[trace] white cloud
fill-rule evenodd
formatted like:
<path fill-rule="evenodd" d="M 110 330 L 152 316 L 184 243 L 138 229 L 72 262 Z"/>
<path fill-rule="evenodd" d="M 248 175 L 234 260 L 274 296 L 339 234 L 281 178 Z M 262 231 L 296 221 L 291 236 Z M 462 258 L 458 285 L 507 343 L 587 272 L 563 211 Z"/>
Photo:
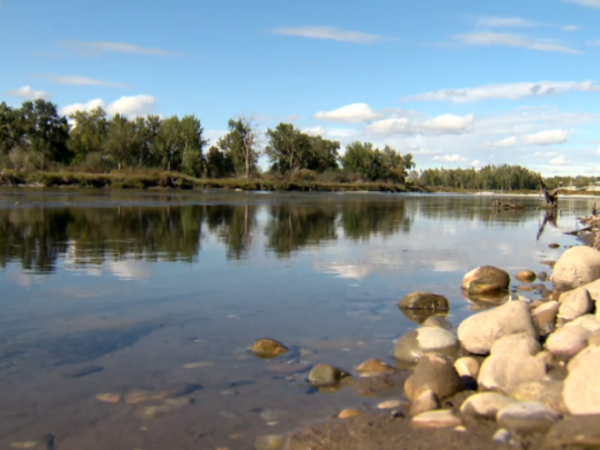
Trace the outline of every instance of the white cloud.
<path fill-rule="evenodd" d="M 556 152 L 535 152 L 534 155 L 534 157 L 543 158 L 551 158 L 559 156 L 560 155 Z"/>
<path fill-rule="evenodd" d="M 509 137 L 501 140 L 496 143 L 496 147 L 504 148 L 508 147 L 512 147 L 516 145 L 517 143 L 517 138 L 518 137 L 514 136 L 513 137 Z"/>
<path fill-rule="evenodd" d="M 449 89 L 445 89 L 407 97 L 402 100 L 407 101 L 448 101 L 456 103 L 462 103 L 496 99 L 514 100 L 518 99 L 534 97 L 542 97 L 560 94 L 570 91 L 593 92 L 600 92 L 600 87 L 591 81 L 575 82 L 560 82 L 542 81 L 535 83 L 518 83 L 487 85 L 471 88 Z"/>
<path fill-rule="evenodd" d="M 600 46 L 600 38 L 596 40 L 588 41 L 588 45 L 599 46 Z"/>
<path fill-rule="evenodd" d="M 409 123 L 409 119 L 405 118 L 389 118 L 387 119 L 379 120 L 367 126 L 367 131 L 376 134 L 386 135 L 403 134 L 410 134 Z"/>
<path fill-rule="evenodd" d="M 475 115 L 460 116 L 447 114 L 438 116 L 428 120 L 424 120 L 416 117 L 409 118 L 405 117 L 392 117 L 383 119 L 372 123 L 365 127 L 365 131 L 370 134 L 383 136 L 402 135 L 417 135 L 421 134 L 430 135 L 459 134 L 465 133 L 469 131 L 469 127 L 473 124 Z"/>
<path fill-rule="evenodd" d="M 477 19 L 477 25 L 482 27 L 493 28 L 530 28 L 535 27 L 540 25 L 535 22 L 523 18 L 513 17 L 499 17 L 487 16 L 485 17 L 481 17 Z"/>
<path fill-rule="evenodd" d="M 6 94 L 6 96 L 17 97 L 22 98 L 27 100 L 42 99 L 48 99 L 52 97 L 50 94 L 45 91 L 40 90 L 38 91 L 34 90 L 31 86 L 27 85 L 20 88 L 9 91 Z"/>
<path fill-rule="evenodd" d="M 482 163 L 478 160 L 475 160 L 471 161 L 471 166 L 475 168 L 478 168 L 482 166 Z"/>
<path fill-rule="evenodd" d="M 125 84 L 116 82 L 101 80 L 80 76 L 57 75 L 53 74 L 45 75 L 43 77 L 48 80 L 55 83 L 68 85 L 89 86 L 111 87 L 116 88 L 125 88 L 129 87 Z"/>
<path fill-rule="evenodd" d="M 85 56 L 96 56 L 105 53 L 110 52 L 130 54 L 137 54 L 163 57 L 176 56 L 181 56 L 181 54 L 157 48 L 148 48 L 133 44 L 116 42 L 102 41 L 86 41 L 72 40 L 61 43 L 65 46 L 75 52 Z"/>
<path fill-rule="evenodd" d="M 445 114 L 447 115 L 442 115 L 430 120 L 425 122 L 424 127 L 436 130 L 451 131 L 458 131 L 463 130 L 467 128 L 473 124 L 475 116 L 473 114 L 465 116 L 460 116 L 449 114 Z"/>
<path fill-rule="evenodd" d="M 469 160 L 469 159 L 456 154 L 453 155 L 435 156 L 432 161 L 449 162 L 465 162 Z"/>
<path fill-rule="evenodd" d="M 124 96 L 108 105 L 103 99 L 94 99 L 85 104 L 79 103 L 69 105 L 61 109 L 61 114 L 65 115 L 69 115 L 77 111 L 90 111 L 98 107 L 102 107 L 110 115 L 119 114 L 131 117 L 148 115 L 153 113 L 156 108 L 156 98 L 146 95 L 139 95 L 135 96 Z"/>
<path fill-rule="evenodd" d="M 358 123 L 372 121 L 383 117 L 382 113 L 372 110 L 368 104 L 362 103 L 354 103 L 332 111 L 322 111 L 318 112 L 314 115 L 314 119 L 347 123 Z"/>
<path fill-rule="evenodd" d="M 316 126 L 316 127 L 304 129 L 303 132 L 310 135 L 317 136 L 321 136 L 327 139 L 340 139 L 349 138 L 357 134 L 359 132 L 355 129 L 339 128 L 327 128 L 320 126 Z"/>
<path fill-rule="evenodd" d="M 366 44 L 370 44 L 385 41 L 394 40 L 396 39 L 362 32 L 345 30 L 336 27 L 320 26 L 308 26 L 304 27 L 297 27 L 279 28 L 272 31 L 276 34 L 316 39 L 331 40 L 351 43 Z"/>
<path fill-rule="evenodd" d="M 580 4 L 582 5 L 596 8 L 600 8 L 600 0 L 566 0 L 567 2 Z"/>
<path fill-rule="evenodd" d="M 561 26 L 561 28 L 563 31 L 572 32 L 578 31 L 582 29 L 582 27 L 581 26 L 573 25 L 564 25 L 566 26 Z"/>
<path fill-rule="evenodd" d="M 442 153 L 441 150 L 420 149 L 419 149 L 412 151 L 414 150 L 412 150 L 408 152 L 414 155 L 434 155 Z"/>
<path fill-rule="evenodd" d="M 563 143 L 567 141 L 569 137 L 569 132 L 565 130 L 558 129 L 554 130 L 548 130 L 542 131 L 532 134 L 525 136 L 525 142 L 529 144 L 538 145 L 547 145 Z"/>
<path fill-rule="evenodd" d="M 453 38 L 462 44 L 474 46 L 503 46 L 523 48 L 532 50 L 573 54 L 584 54 L 581 51 L 563 46 L 553 41 L 546 41 L 538 40 L 534 41 L 526 37 L 509 33 L 499 33 L 487 31 L 483 31 L 457 35 Z"/>
<path fill-rule="evenodd" d="M 567 165 L 571 162 L 567 160 L 566 160 L 564 156 L 565 155 L 561 155 L 555 158 L 550 161 L 550 164 L 556 166 L 562 166 Z"/>

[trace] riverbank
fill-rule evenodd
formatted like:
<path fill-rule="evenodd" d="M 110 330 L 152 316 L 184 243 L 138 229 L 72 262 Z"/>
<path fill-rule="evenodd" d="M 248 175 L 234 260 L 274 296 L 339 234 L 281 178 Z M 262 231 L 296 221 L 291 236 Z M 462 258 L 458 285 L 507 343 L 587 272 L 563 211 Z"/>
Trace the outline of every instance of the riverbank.
<path fill-rule="evenodd" d="M 435 188 L 431 190 L 435 193 L 464 194 L 485 197 L 493 197 L 497 196 L 508 197 L 538 197 L 543 198 L 543 195 L 537 190 L 500 191 L 484 191 L 461 189 L 449 189 L 445 188 L 439 189 Z M 573 191 L 561 191 L 558 197 L 579 198 L 600 197 L 600 191 L 593 191 L 575 190 Z"/>
<path fill-rule="evenodd" d="M 3 170 L 0 174 L 0 186 L 23 187 L 41 187 L 109 188 L 116 189 L 185 189 L 212 190 L 275 191 L 360 192 L 388 192 L 392 193 L 413 192 L 430 192 L 427 188 L 413 184 L 399 184 L 384 182 L 326 182 L 315 180 L 294 180 L 263 178 L 246 179 L 242 178 L 214 179 L 196 178 L 175 172 L 121 173 L 98 174 L 66 172 L 49 172 L 43 171 L 28 173 L 24 173 L 11 170 Z"/>

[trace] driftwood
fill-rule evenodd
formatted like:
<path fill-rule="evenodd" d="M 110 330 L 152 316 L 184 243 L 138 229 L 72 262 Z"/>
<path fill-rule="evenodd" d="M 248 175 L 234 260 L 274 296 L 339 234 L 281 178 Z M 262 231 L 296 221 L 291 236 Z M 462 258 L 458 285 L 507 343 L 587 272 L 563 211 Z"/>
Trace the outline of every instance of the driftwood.
<path fill-rule="evenodd" d="M 582 232 L 588 231 L 592 231 L 593 230 L 593 226 L 590 225 L 590 226 L 583 227 L 583 228 L 566 232 L 563 234 L 572 235 L 577 235 Z"/>

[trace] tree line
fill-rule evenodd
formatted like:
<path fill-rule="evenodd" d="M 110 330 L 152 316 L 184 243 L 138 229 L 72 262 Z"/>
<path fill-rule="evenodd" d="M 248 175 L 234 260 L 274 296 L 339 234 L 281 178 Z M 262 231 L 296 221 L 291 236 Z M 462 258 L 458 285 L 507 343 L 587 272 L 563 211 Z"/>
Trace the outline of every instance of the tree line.
<path fill-rule="evenodd" d="M 343 173 L 365 181 L 386 181 L 403 183 L 408 173 L 415 166 L 411 154 L 403 155 L 388 146 L 381 150 L 368 143 L 354 142 L 349 145 L 344 156 L 339 157 L 340 142 L 305 133 L 288 123 L 282 123 L 265 132 L 266 144 L 262 151 L 256 126 L 250 118 L 229 119 L 227 134 L 209 146 L 199 119 L 192 115 L 163 118 L 153 115 L 131 119 L 119 114 L 109 117 L 106 111 L 99 107 L 90 111 L 78 111 L 66 116 L 60 114 L 56 104 L 42 99 L 23 102 L 20 108 L 13 108 L 4 103 L 0 104 L 0 165 L 22 171 L 46 170 L 50 168 L 72 167 L 88 172 L 107 172 L 114 169 L 137 168 L 159 168 L 166 171 L 174 171 L 197 177 L 219 178 L 238 177 L 249 178 L 260 174 L 258 159 L 263 153 L 269 160 L 269 173 L 277 175 L 303 174 L 308 177 L 326 172 Z"/>

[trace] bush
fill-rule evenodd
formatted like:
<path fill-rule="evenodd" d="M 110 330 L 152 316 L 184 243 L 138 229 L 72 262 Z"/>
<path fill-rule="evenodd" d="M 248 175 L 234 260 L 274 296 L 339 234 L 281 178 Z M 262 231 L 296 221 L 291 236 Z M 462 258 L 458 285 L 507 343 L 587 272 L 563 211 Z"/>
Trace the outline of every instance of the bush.
<path fill-rule="evenodd" d="M 302 169 L 295 171 L 291 174 L 290 179 L 292 181 L 314 181 L 317 179 L 318 175 L 315 171 L 307 169 Z"/>

